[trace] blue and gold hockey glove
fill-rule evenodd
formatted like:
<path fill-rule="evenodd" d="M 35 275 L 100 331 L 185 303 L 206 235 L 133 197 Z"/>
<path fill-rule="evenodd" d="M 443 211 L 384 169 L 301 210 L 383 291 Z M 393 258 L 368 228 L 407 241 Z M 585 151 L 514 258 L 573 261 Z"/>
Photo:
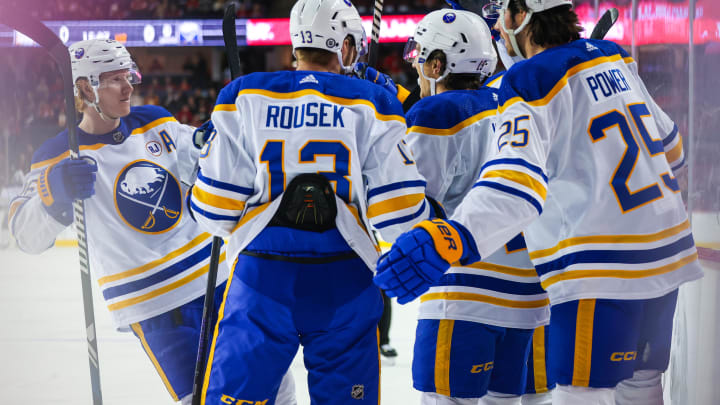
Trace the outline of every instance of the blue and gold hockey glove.
<path fill-rule="evenodd" d="M 205 144 L 214 130 L 214 125 L 211 120 L 207 120 L 207 121 L 203 123 L 200 127 L 196 128 L 193 134 L 193 142 L 196 148 L 202 149 Z"/>
<path fill-rule="evenodd" d="M 353 70 L 354 72 L 359 78 L 367 80 L 379 85 L 395 96 L 397 97 L 398 89 L 391 77 L 389 75 L 382 73 L 371 67 L 369 67 L 367 63 L 359 62 L 354 65 Z"/>
<path fill-rule="evenodd" d="M 61 223 L 68 225 L 73 222 L 72 213 L 72 202 L 77 199 L 84 200 L 95 194 L 94 185 L 96 178 L 97 166 L 89 161 L 81 159 L 77 160 L 65 159 L 48 168 L 39 175 L 37 183 L 38 193 L 47 212 Z"/>
<path fill-rule="evenodd" d="M 455 221 L 436 219 L 431 219 L 420 223 L 397 239 L 390 250 L 380 258 L 374 282 L 391 297 L 396 296 L 399 304 L 403 304 L 411 301 L 425 292 L 440 279 L 449 268 L 451 264 L 457 262 L 470 263 L 480 260 L 474 241 L 468 230 Z"/>

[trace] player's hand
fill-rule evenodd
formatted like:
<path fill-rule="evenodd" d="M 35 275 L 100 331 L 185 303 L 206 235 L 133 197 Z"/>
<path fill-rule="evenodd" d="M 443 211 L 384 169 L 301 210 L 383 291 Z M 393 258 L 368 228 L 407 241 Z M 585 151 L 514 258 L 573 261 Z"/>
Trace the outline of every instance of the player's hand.
<path fill-rule="evenodd" d="M 209 119 L 194 131 L 193 136 L 193 142 L 196 148 L 202 149 L 205 144 L 214 130 L 214 125 L 210 119 Z"/>
<path fill-rule="evenodd" d="M 359 78 L 367 80 L 379 85 L 396 97 L 398 90 L 393 80 L 389 75 L 382 73 L 371 67 L 369 67 L 367 63 L 359 62 L 354 65 L 353 70 L 354 72 Z"/>
<path fill-rule="evenodd" d="M 38 180 L 38 192 L 45 208 L 51 215 L 63 223 L 72 222 L 71 216 L 67 215 L 71 209 L 73 200 L 85 200 L 95 194 L 94 185 L 96 178 L 97 166 L 92 162 L 82 159 L 77 160 L 65 159 L 43 171 Z"/>
<path fill-rule="evenodd" d="M 470 243 L 465 229 L 453 221 L 447 221 L 438 219 L 424 221 L 399 237 L 388 252 L 380 257 L 374 282 L 391 297 L 396 296 L 399 304 L 403 304 L 411 301 L 425 292 L 441 278 L 453 262 L 459 261 L 465 257 L 476 255 L 474 243 Z"/>

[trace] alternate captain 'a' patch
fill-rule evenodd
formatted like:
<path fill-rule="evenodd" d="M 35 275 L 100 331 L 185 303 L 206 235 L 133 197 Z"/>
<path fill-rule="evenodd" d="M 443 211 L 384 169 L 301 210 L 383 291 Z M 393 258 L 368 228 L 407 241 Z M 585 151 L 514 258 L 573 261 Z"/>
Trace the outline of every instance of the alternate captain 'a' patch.
<path fill-rule="evenodd" d="M 164 168 L 152 162 L 145 160 L 137 160 L 124 167 L 119 173 L 115 182 L 115 203 L 118 213 L 128 226 L 140 232 L 154 234 L 166 232 L 179 223 L 182 212 L 182 198 L 180 185 L 176 178 Z"/>

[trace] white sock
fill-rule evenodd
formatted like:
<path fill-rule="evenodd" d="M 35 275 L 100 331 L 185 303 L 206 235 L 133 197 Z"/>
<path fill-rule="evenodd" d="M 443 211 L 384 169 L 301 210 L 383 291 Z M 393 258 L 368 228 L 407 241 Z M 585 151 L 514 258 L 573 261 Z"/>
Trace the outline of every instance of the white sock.
<path fill-rule="evenodd" d="M 459 398 L 451 397 L 431 392 L 422 392 L 421 397 L 420 405 L 478 405 L 478 398 Z"/>
<path fill-rule="evenodd" d="M 657 370 L 640 370 L 634 372 L 633 376 L 629 379 L 621 381 L 616 387 L 615 400 L 617 405 L 663 405 L 663 393 L 661 381 L 661 373 Z"/>
<path fill-rule="evenodd" d="M 542 393 L 527 394 L 523 394 L 521 401 L 522 405 L 552 405 L 552 391 Z"/>
<path fill-rule="evenodd" d="M 486 395 L 480 398 L 477 404 L 480 405 L 520 405 L 521 397 L 515 395 L 496 392 L 488 391 Z"/>
<path fill-rule="evenodd" d="M 275 404 L 278 405 L 297 405 L 296 399 L 294 379 L 291 372 L 289 368 L 285 375 L 284 375 L 276 397 Z"/>
<path fill-rule="evenodd" d="M 614 388 L 599 388 L 581 387 L 558 384 L 552 393 L 552 404 L 555 405 L 615 405 L 614 392 Z"/>

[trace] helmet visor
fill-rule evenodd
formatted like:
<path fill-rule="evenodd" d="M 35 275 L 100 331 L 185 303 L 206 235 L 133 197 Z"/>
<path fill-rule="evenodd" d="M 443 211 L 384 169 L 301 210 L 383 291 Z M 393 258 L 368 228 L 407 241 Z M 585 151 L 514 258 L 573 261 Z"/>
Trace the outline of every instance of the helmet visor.
<path fill-rule="evenodd" d="M 101 73 L 100 77 L 99 88 L 106 87 L 116 83 L 122 83 L 123 80 L 127 82 L 132 85 L 136 85 L 141 83 L 142 77 L 135 63 L 132 63 L 130 69 L 123 69 L 115 71 Z"/>
<path fill-rule="evenodd" d="M 492 1 L 485 5 L 482 9 L 482 17 L 489 19 L 497 19 L 500 17 L 500 13 L 503 7 L 503 3 L 499 0 L 495 0 L 497 1 Z"/>
<path fill-rule="evenodd" d="M 414 40 L 414 37 L 409 37 L 404 49 L 403 55 L 403 59 L 409 63 L 415 63 L 417 60 L 420 53 L 420 44 Z"/>

